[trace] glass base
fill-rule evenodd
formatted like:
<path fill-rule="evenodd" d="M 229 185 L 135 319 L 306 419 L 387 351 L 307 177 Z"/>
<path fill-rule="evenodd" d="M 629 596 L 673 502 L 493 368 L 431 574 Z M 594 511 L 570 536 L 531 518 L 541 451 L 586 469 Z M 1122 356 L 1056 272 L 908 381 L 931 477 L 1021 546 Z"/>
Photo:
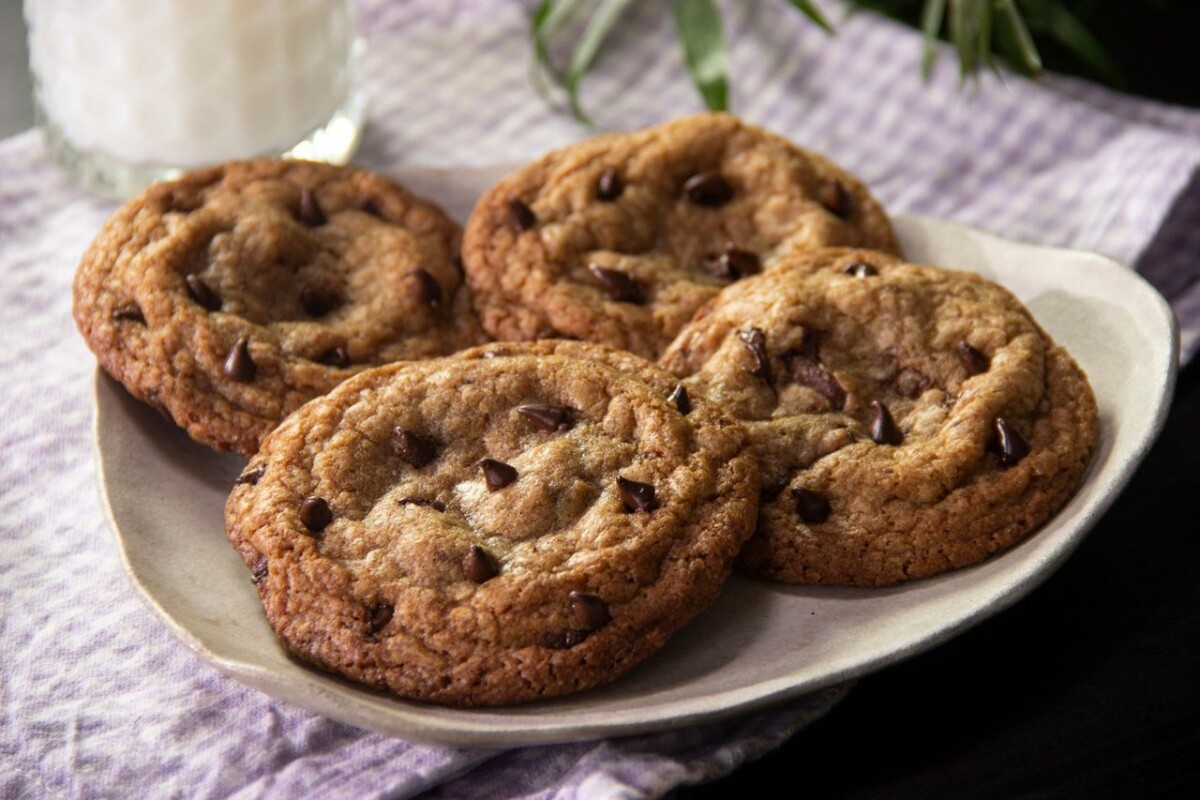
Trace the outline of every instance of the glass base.
<path fill-rule="evenodd" d="M 39 104 L 35 102 L 35 113 L 38 126 L 43 130 L 51 156 L 81 185 L 88 190 L 111 199 L 125 200 L 152 183 L 176 178 L 186 170 L 177 166 L 146 163 L 131 164 L 98 152 L 80 152 L 46 116 Z M 264 153 L 260 155 L 339 164 L 346 164 L 358 148 L 365 116 L 365 99 L 360 91 L 355 90 L 327 122 L 313 130 L 298 143 L 284 153 Z"/>

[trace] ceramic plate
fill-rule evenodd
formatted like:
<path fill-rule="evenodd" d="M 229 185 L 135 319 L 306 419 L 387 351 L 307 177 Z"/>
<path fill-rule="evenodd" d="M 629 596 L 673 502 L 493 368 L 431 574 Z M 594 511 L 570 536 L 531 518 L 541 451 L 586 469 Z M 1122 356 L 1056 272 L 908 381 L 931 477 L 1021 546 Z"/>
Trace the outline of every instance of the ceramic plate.
<path fill-rule="evenodd" d="M 1048 577 L 1065 559 L 1125 485 L 1163 423 L 1172 392 L 1177 358 L 1177 336 L 1173 314 L 1160 296 L 1133 272 L 1101 255 L 1017 244 L 943 220 L 899 216 L 895 224 L 909 260 L 977 271 L 1014 291 L 1055 339 L 1067 347 L 1089 375 L 1100 404 L 1102 434 L 1099 452 L 1079 493 L 1042 531 L 1011 551 L 972 568 L 887 590 L 788 587 L 734 577 L 716 604 L 670 640 L 663 650 L 611 685 L 561 699 L 501 710 L 456 710 L 397 700 L 292 662 L 277 644 L 243 564 L 224 538 L 223 501 L 245 461 L 203 449 L 99 372 L 96 379 L 96 438 L 102 488 L 124 560 L 134 584 L 168 628 L 209 664 L 266 693 L 355 726 L 416 740 L 471 745 L 506 745 L 559 742 L 664 730 L 760 708 L 867 673 L 934 646 L 1015 602 Z M 477 194 L 497 178 L 496 169 L 400 172 L 398 178 L 463 220 Z"/>

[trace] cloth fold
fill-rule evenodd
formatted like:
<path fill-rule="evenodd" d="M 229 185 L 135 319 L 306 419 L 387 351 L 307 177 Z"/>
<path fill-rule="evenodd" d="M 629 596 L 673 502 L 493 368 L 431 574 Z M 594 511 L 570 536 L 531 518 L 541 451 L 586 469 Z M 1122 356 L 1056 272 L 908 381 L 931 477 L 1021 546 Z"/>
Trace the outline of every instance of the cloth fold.
<path fill-rule="evenodd" d="M 50 163 L 39 135 L 31 132 L 0 142 L 0 358 L 7 384 L 0 398 L 4 517 L 0 549 L 0 643 L 8 655 L 0 666 L 0 796 L 110 796 L 144 785 L 160 796 L 221 797 L 585 797 L 657 798 L 679 784 L 716 778 L 770 749 L 833 706 L 848 688 L 840 687 L 737 719 L 651 736 L 515 750 L 477 750 L 412 744 L 337 724 L 257 693 L 205 666 L 158 625 L 126 581 L 96 493 L 92 452 L 90 378 L 95 366 L 69 318 L 73 265 L 114 205 L 82 194 Z M 735 111 L 837 161 L 866 180 L 890 210 L 951 218 L 1017 239 L 1098 250 L 1134 265 L 1171 300 L 1182 323 L 1185 358 L 1200 346 L 1200 113 L 1122 96 L 1080 81 L 1051 76 L 1039 84 L 988 75 L 962 86 L 948 54 L 927 85 L 919 78 L 920 36 L 870 13 L 844 17 L 829 3 L 839 35 L 827 38 L 785 2 L 723 3 L 735 77 L 731 95 Z M 362 71 L 372 110 L 358 162 L 386 172 L 404 164 L 451 165 L 520 161 L 589 133 L 541 102 L 529 81 L 528 1 L 362 0 L 360 24 L 368 42 Z M 663 3 L 644 3 L 617 29 L 584 87 L 584 101 L 601 128 L 628 129 L 699 110 Z"/>

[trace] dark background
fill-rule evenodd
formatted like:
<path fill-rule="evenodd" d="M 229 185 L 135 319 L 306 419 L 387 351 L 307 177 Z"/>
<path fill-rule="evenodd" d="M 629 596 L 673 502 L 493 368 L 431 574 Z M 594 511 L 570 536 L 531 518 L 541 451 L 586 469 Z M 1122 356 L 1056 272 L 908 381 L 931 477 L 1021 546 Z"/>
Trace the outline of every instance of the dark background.
<path fill-rule="evenodd" d="M 677 800 L 706 800 L 736 796 L 839 798 L 1200 798 L 1200 363 L 1182 371 L 1167 426 L 1127 489 L 1058 574 L 1017 605 L 933 651 L 861 680 L 841 704 L 774 752 L 719 781 L 677 791 Z M 1086 23 L 1120 67 L 1130 93 L 1200 108 L 1200 2 L 1095 2 Z M 1047 67 L 1093 79 L 1097 76 L 1061 47 L 1041 46 Z M 895 3 L 909 14 L 918 3 Z"/>

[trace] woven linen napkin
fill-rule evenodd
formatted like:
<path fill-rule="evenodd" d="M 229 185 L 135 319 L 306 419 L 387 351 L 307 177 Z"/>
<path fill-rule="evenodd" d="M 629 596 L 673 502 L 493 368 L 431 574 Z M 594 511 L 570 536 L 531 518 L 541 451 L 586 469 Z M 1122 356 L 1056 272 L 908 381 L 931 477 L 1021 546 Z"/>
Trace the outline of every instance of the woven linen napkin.
<path fill-rule="evenodd" d="M 336 723 L 250 690 L 201 663 L 157 623 L 127 582 L 95 489 L 90 390 L 94 361 L 75 332 L 69 313 L 70 277 L 81 252 L 114 206 L 78 191 L 49 160 L 38 134 L 29 132 L 0 143 L 0 363 L 3 367 L 0 586 L 0 797 L 113 797 L 135 792 L 164 797 L 446 797 L 483 798 L 658 797 L 680 784 L 716 778 L 777 745 L 835 704 L 847 689 L 836 688 L 743 718 L 656 735 L 557 746 L 488 750 L 417 745 Z M 928 85 L 918 79 L 921 40 L 910 31 L 867 13 L 840 22 L 838 36 L 828 39 L 781 1 L 724 4 L 736 79 L 731 96 L 736 112 L 826 154 L 864 178 L 891 210 L 951 218 L 1023 240 L 1098 250 L 1135 265 L 1172 301 L 1182 321 L 1186 357 L 1195 353 L 1200 334 L 1200 186 L 1189 186 L 1200 159 L 1200 115 L 1117 95 L 1077 81 L 1053 78 L 1038 84 L 990 76 L 962 87 L 948 57 Z M 587 135 L 587 130 L 541 103 L 528 81 L 528 3 L 475 0 L 369 0 L 361 4 L 361 27 L 368 40 L 363 72 L 372 110 L 358 162 L 384 172 L 405 164 L 452 165 L 519 161 Z M 624 130 L 699 110 L 661 3 L 643 3 L 617 33 L 584 87 L 585 102 L 601 127 Z"/>

